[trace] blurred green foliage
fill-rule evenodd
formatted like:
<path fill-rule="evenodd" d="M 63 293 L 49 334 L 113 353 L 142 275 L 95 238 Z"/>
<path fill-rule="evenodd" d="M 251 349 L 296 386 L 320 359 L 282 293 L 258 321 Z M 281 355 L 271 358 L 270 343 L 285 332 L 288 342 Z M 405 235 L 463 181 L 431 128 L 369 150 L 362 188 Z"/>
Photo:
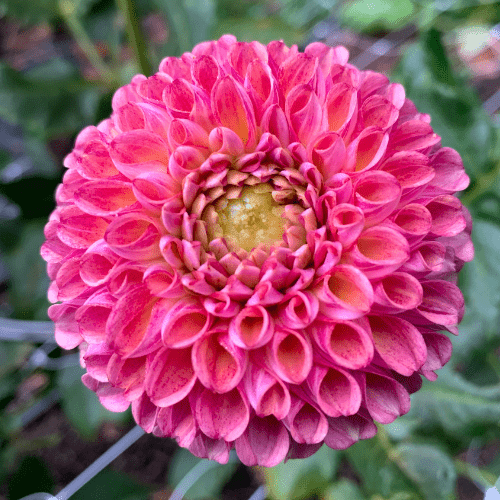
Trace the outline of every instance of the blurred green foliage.
<path fill-rule="evenodd" d="M 420 111 L 431 115 L 433 128 L 442 138 L 442 144 L 459 150 L 472 183 L 462 198 L 474 219 L 475 260 L 466 265 L 459 279 L 466 301 L 466 313 L 457 338 L 453 338 L 454 355 L 435 383 L 424 382 L 423 388 L 413 396 L 411 413 L 382 428 L 374 439 L 359 443 L 344 452 L 324 448 L 307 460 L 293 460 L 262 472 L 271 500 L 319 498 L 326 500 L 445 500 L 457 498 L 456 475 L 467 477 L 486 489 L 494 484 L 500 474 L 500 457 L 480 468 L 462 461 L 465 451 L 489 446 L 499 450 L 500 436 L 500 194 L 500 135 L 470 84 L 470 72 L 450 57 L 449 38 L 464 28 L 478 26 L 487 31 L 500 22 L 500 2 L 488 0 L 239 0 L 136 0 L 131 11 L 130 2 L 105 0 L 0 0 L 0 26 L 48 27 L 46 58 L 25 62 L 4 50 L 4 61 L 0 61 L 0 207 L 0 253 L 2 297 L 0 315 L 24 319 L 46 319 L 48 280 L 38 250 L 43 238 L 43 226 L 54 206 L 53 194 L 62 174 L 62 158 L 68 153 L 79 130 L 110 115 L 112 93 L 137 73 L 155 67 L 166 55 L 179 55 L 201 41 L 232 32 L 240 39 L 267 42 L 275 38 L 302 45 L 314 39 L 315 27 L 321 20 L 329 29 L 344 28 L 379 38 L 410 25 L 416 27 L 391 78 L 402 83 Z M 80 383 L 81 370 L 72 366 L 56 372 L 38 368 L 47 380 L 44 390 L 25 403 L 16 405 L 18 387 L 34 372 L 25 365 L 36 345 L 0 342 L 0 484 L 6 479 L 12 500 L 31 492 L 55 487 L 43 462 L 26 452 L 19 439 L 23 412 L 54 388 L 59 389 L 62 407 L 71 423 L 85 439 L 93 439 L 103 421 L 127 422 L 131 415 L 110 415 Z M 148 498 L 149 491 L 119 473 L 103 471 L 73 498 Z M 223 467 L 216 465 L 187 493 L 187 498 L 217 498 L 237 467 L 234 462 Z M 166 481 L 173 488 L 199 460 L 184 450 L 177 450 Z M 28 471 L 33 490 L 25 488 Z M 56 360 L 62 353 L 57 349 L 52 355 Z M 52 440 L 39 445 L 52 446 Z"/>

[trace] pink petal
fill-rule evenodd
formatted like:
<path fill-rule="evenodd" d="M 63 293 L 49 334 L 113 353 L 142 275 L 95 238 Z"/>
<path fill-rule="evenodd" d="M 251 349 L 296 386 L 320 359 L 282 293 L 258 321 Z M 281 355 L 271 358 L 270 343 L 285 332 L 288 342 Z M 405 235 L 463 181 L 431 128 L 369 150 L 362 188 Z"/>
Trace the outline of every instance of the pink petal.
<path fill-rule="evenodd" d="M 397 313 L 417 307 L 421 304 L 423 296 L 423 291 L 420 283 L 413 275 L 406 273 L 396 272 L 380 280 L 374 287 L 374 303 L 372 311 L 392 314 Z"/>
<path fill-rule="evenodd" d="M 180 401 L 189 394 L 197 379 L 196 375 L 191 362 L 191 349 L 174 349 L 162 348 L 156 354 L 149 366 L 145 380 L 145 389 L 151 400 L 156 406 L 163 407 L 170 406 Z"/>
<path fill-rule="evenodd" d="M 368 312 L 373 302 L 373 289 L 367 277 L 358 269 L 350 265 L 339 265 L 332 268 L 331 273 L 320 279 L 313 289 L 320 301 L 320 312 L 329 318 L 339 320 L 346 320 L 358 318 L 362 316 Z"/>
<path fill-rule="evenodd" d="M 411 323 L 395 316 L 370 316 L 369 318 L 372 331 L 374 345 L 384 362 L 392 369 L 404 376 L 409 376 L 420 368 L 426 360 L 427 352 L 426 346 L 421 334 Z"/>
<path fill-rule="evenodd" d="M 328 432 L 324 441 L 326 445 L 333 449 L 343 450 L 362 439 L 368 439 L 374 436 L 377 432 L 377 428 L 371 419 L 365 418 L 358 414 L 347 417 L 328 418 L 329 426 Z"/>
<path fill-rule="evenodd" d="M 274 415 L 278 420 L 282 420 L 289 413 L 291 401 L 288 389 L 281 379 L 278 378 L 265 368 L 261 367 L 254 363 L 250 362 L 244 376 L 243 382 L 246 394 L 251 405 L 259 417 Z"/>
<path fill-rule="evenodd" d="M 274 321 L 268 311 L 262 306 L 255 305 L 243 308 L 231 322 L 229 328 L 229 335 L 233 343 L 238 346 L 245 349 L 252 349 L 260 347 L 266 344 L 271 340 L 274 330 Z"/>
<path fill-rule="evenodd" d="M 369 327 L 365 322 L 347 321 L 331 323 L 316 322 L 311 328 L 310 331 L 315 341 L 335 364 L 350 369 L 358 369 L 367 366 L 372 360 L 374 351 L 373 344 Z"/>
<path fill-rule="evenodd" d="M 171 348 L 182 348 L 191 345 L 203 335 L 208 329 L 211 323 L 211 317 L 199 302 L 193 299 L 189 300 L 185 299 L 180 299 L 176 305 L 169 310 L 163 322 L 161 330 L 164 345 Z"/>
<path fill-rule="evenodd" d="M 266 467 L 273 467 L 282 461 L 286 456 L 289 449 L 290 438 L 288 432 L 282 423 L 278 421 L 273 417 L 260 418 L 255 416 L 250 422 L 246 430 L 235 442 L 235 448 L 239 458 L 246 466 L 260 465 Z"/>
<path fill-rule="evenodd" d="M 328 368 L 318 365 L 313 367 L 307 379 L 307 383 L 321 410 L 328 416 L 333 417 L 353 415 L 358 411 L 361 403 L 361 391 L 355 379 L 347 371 L 337 368 Z"/>
<path fill-rule="evenodd" d="M 297 397 L 293 397 L 290 411 L 284 421 L 290 431 L 292 437 L 297 443 L 312 444 L 316 444 L 322 442 L 328 430 L 328 421 L 323 413 L 310 404 Z"/>
<path fill-rule="evenodd" d="M 234 131 L 240 137 L 244 144 L 250 147 L 255 142 L 255 130 L 256 126 L 253 108 L 245 91 L 234 79 L 229 76 L 225 76 L 216 82 L 212 90 L 212 99 L 213 111 L 222 126 L 226 127 Z"/>
<path fill-rule="evenodd" d="M 271 364 L 276 373 L 286 382 L 295 384 L 299 384 L 305 380 L 312 366 L 312 347 L 307 337 L 303 336 L 298 332 L 288 329 L 277 329 L 269 347 L 269 352 Z"/>
<path fill-rule="evenodd" d="M 403 415 L 409 411 L 410 407 L 410 400 L 409 395 L 403 386 L 393 379 L 389 377 L 373 373 L 365 373 L 365 392 L 364 396 L 366 406 L 372 418 L 377 421 L 384 424 L 393 422 L 399 416 Z"/>
<path fill-rule="evenodd" d="M 243 350 L 237 347 L 230 341 L 227 333 L 217 333 L 203 337 L 195 343 L 192 350 L 192 358 L 194 367 L 197 375 L 200 381 L 206 388 L 219 393 L 225 393 L 230 391 L 238 385 L 242 378 L 245 372 L 247 361 L 247 353 Z"/>
<path fill-rule="evenodd" d="M 195 413 L 198 424 L 202 432 L 212 439 L 223 439 L 226 441 L 233 441 L 243 434 L 248 424 L 250 415 L 248 405 L 239 390 L 236 388 L 231 391 L 223 394 L 217 394 L 207 389 L 204 390 L 196 401 Z"/>

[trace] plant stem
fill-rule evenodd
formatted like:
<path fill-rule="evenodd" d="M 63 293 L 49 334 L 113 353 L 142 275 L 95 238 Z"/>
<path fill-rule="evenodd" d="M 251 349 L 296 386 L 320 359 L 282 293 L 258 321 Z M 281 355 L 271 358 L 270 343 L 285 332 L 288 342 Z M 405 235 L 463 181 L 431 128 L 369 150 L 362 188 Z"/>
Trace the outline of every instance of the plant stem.
<path fill-rule="evenodd" d="M 117 80 L 114 73 L 108 67 L 104 62 L 97 51 L 92 41 L 86 33 L 75 12 L 75 8 L 72 2 L 65 0 L 60 0 L 58 4 L 60 13 L 78 45 L 85 54 L 89 61 L 99 74 L 103 84 L 110 88 L 117 86 Z"/>
<path fill-rule="evenodd" d="M 126 30 L 129 41 L 133 49 L 136 62 L 140 70 L 145 76 L 149 76 L 151 73 L 151 67 L 147 55 L 147 47 L 139 24 L 139 20 L 132 0 L 116 0 L 117 5 L 125 19 L 126 23 Z"/>

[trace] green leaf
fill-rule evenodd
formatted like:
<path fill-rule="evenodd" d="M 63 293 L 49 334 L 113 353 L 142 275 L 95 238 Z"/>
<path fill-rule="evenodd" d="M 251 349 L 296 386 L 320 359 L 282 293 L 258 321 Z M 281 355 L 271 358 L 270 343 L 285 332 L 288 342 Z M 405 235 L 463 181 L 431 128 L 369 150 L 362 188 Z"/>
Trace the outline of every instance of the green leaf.
<path fill-rule="evenodd" d="M 420 498 L 411 482 L 400 469 L 394 461 L 390 460 L 377 438 L 371 438 L 373 439 L 361 441 L 350 447 L 347 451 L 347 457 L 349 461 L 363 481 L 363 485 L 367 492 L 373 495 L 377 494 L 386 497 L 400 493 L 404 493 L 408 495 L 408 499 L 415 500 L 419 500 Z"/>
<path fill-rule="evenodd" d="M 500 386 L 481 387 L 469 382 L 446 366 L 439 371 L 439 377 L 437 381 L 433 382 L 424 381 L 422 388 L 416 393 L 412 395 L 412 405 L 407 417 L 420 419 L 420 427 L 429 430 L 434 430 L 438 427 L 442 428 L 451 436 L 468 441 L 472 435 L 482 436 L 485 430 L 485 426 L 497 425 L 500 420 Z"/>
<path fill-rule="evenodd" d="M 14 309 L 14 315 L 21 319 L 47 319 L 46 311 L 49 305 L 46 296 L 48 287 L 50 283 L 46 271 L 46 265 L 40 255 L 40 247 L 45 240 L 43 232 L 44 221 L 34 221 L 24 226 L 17 246 L 4 256 L 11 276 L 9 292 L 10 302 Z"/>
<path fill-rule="evenodd" d="M 57 382 L 62 395 L 62 407 L 68 419 L 84 438 L 89 439 L 93 437 L 102 423 L 106 420 L 123 423 L 130 419 L 130 412 L 116 413 L 110 412 L 101 405 L 96 394 L 83 385 L 81 381 L 81 377 L 85 372 L 81 367 L 75 366 L 62 369 L 58 374 Z"/>
<path fill-rule="evenodd" d="M 231 33 L 235 35 L 239 41 L 249 41 L 256 40 L 266 44 L 273 40 L 282 39 L 288 45 L 301 43 L 307 32 L 303 29 L 294 28 L 290 26 L 277 16 L 270 16 L 265 18 L 225 18 L 220 20 L 215 26 L 212 33 L 213 38 L 218 38 L 226 33 Z"/>
<path fill-rule="evenodd" d="M 413 101 L 420 112 L 429 114 L 432 120 L 431 124 L 435 132 L 442 137 L 442 146 L 454 148 L 461 154 L 466 171 L 473 179 L 481 173 L 490 170 L 492 158 L 491 153 L 495 138 L 495 131 L 491 120 L 484 110 L 476 93 L 468 84 L 467 80 L 451 73 L 439 32 L 433 30 L 423 36 L 423 40 L 410 46 L 405 52 L 393 75 L 393 80 L 399 81 L 404 85 L 407 97 Z"/>
<path fill-rule="evenodd" d="M 462 361 L 473 352 L 480 349 L 498 337 L 498 325 L 500 321 L 500 273 L 500 225 L 482 219 L 476 218 L 473 225 L 472 238 L 474 243 L 475 257 L 473 261 L 465 264 L 460 276 L 460 285 L 466 301 L 466 311 L 463 321 L 459 327 L 459 336 L 453 339 L 455 363 Z"/>
<path fill-rule="evenodd" d="M 103 470 L 96 476 L 73 495 L 71 496 L 72 500 L 146 500 L 150 498 L 149 489 L 136 483 L 126 474 L 110 470 Z"/>
<path fill-rule="evenodd" d="M 193 45 L 209 39 L 211 30 L 215 22 L 215 0 L 184 0 L 184 3 L 190 25 L 192 29 L 191 40 Z"/>
<path fill-rule="evenodd" d="M 293 459 L 271 468 L 263 469 L 269 497 L 274 500 L 299 500 L 321 492 L 328 484 L 336 472 L 339 464 L 340 457 L 340 453 L 325 446 L 323 446 L 320 450 L 310 457 L 303 459 Z"/>
<path fill-rule="evenodd" d="M 189 16 L 183 0 L 153 0 L 154 5 L 166 16 L 169 25 L 169 29 L 174 36 L 172 38 L 169 34 L 169 40 L 166 52 L 170 55 L 178 55 L 191 50 L 193 46 L 192 39 L 192 31 Z"/>
<path fill-rule="evenodd" d="M 327 488 L 325 492 L 322 497 L 322 500 L 365 500 L 366 498 L 362 493 L 360 489 L 356 484 L 349 480 L 344 478 Z"/>
<path fill-rule="evenodd" d="M 417 483 L 420 489 L 428 500 L 447 500 L 454 490 L 457 475 L 451 458 L 442 451 L 434 446 L 423 444 L 401 444 L 394 451 L 398 465 L 402 468 L 411 479 Z"/>
<path fill-rule="evenodd" d="M 196 500 L 210 497 L 215 498 L 219 497 L 223 487 L 234 473 L 238 466 L 238 462 L 230 460 L 227 464 L 223 465 L 193 456 L 189 451 L 183 448 L 178 448 L 174 455 L 168 473 L 168 483 L 172 488 L 176 487 L 191 470 L 196 466 L 201 463 L 200 467 L 204 467 L 204 472 L 186 493 L 185 498 L 191 500 Z"/>
<path fill-rule="evenodd" d="M 70 77 L 33 80 L 0 62 L 0 117 L 13 125 L 22 125 L 25 131 L 35 136 L 45 139 L 58 135 L 71 135 L 92 121 L 97 103 L 99 92 L 96 87 L 77 77 Z"/>
<path fill-rule="evenodd" d="M 373 0 L 368 3 L 363 0 L 356 0 L 352 2 L 346 2 L 339 13 L 339 21 L 358 31 L 374 31 L 378 29 L 382 29 L 388 31 L 397 29 L 403 26 L 409 22 L 413 13 L 413 3 L 409 0 Z"/>
<path fill-rule="evenodd" d="M 281 2 L 282 6 L 278 14 L 287 24 L 297 29 L 306 28 L 313 23 L 318 21 L 329 14 L 336 4 L 338 0 L 282 0 Z"/>

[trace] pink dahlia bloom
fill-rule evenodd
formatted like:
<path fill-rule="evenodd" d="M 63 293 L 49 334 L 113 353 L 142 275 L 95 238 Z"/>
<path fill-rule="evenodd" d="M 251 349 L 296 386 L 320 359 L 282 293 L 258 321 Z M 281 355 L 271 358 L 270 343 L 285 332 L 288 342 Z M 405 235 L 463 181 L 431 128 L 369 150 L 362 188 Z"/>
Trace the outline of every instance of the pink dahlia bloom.
<path fill-rule="evenodd" d="M 57 206 L 47 225 L 42 253 L 52 282 L 49 293 L 57 343 L 68 350 L 80 345 L 85 385 L 96 392 L 104 407 L 119 412 L 131 405 L 134 418 L 147 432 L 172 437 L 197 456 L 226 462 L 233 446 L 244 464 L 272 466 L 286 458 L 307 457 L 324 444 L 339 450 L 376 433 L 375 421 L 387 424 L 410 409 L 409 394 L 419 389 L 422 375 L 431 380 L 451 356 L 451 342 L 442 330 L 456 334 L 465 307 L 456 283 L 457 272 L 473 255 L 470 215 L 454 195 L 470 182 L 457 152 L 441 145 L 427 115 L 418 112 L 400 84 L 391 84 L 383 74 L 358 70 L 348 63 L 348 50 L 313 42 L 302 53 L 278 40 L 267 45 L 239 42 L 228 34 L 217 41 L 201 43 L 180 58 L 168 57 L 161 62 L 159 72 L 148 78 L 140 74 L 114 94 L 112 117 L 79 133 L 74 149 L 65 160 L 66 172 L 56 194 Z"/>

